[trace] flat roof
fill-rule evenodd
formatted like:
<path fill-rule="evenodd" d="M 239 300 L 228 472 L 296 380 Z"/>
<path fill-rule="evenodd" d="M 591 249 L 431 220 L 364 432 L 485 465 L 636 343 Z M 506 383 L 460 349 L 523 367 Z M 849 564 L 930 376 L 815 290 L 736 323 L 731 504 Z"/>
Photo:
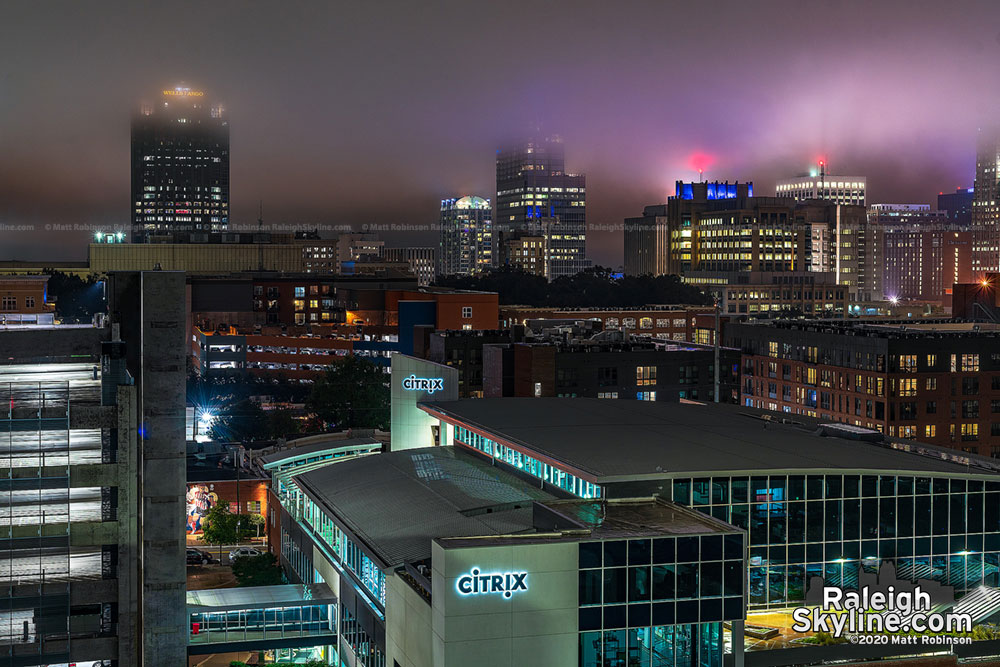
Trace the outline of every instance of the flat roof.
<path fill-rule="evenodd" d="M 312 441 L 308 444 L 296 445 L 294 440 L 290 441 L 282 448 L 260 457 L 259 460 L 266 464 L 299 457 L 314 453 L 338 449 L 364 446 L 368 445 L 381 446 L 381 442 L 371 437 L 345 438 L 331 436 L 319 442 Z"/>
<path fill-rule="evenodd" d="M 204 612 L 244 609 L 257 609 L 286 606 L 304 606 L 336 603 L 337 598 L 327 584 L 323 583 L 296 584 L 269 586 L 195 590 L 188 590 L 186 594 L 186 602 L 189 612 Z"/>
<path fill-rule="evenodd" d="M 989 462 L 967 454 L 910 441 L 893 441 L 898 445 L 930 451 L 928 455 L 893 448 L 887 444 L 848 439 L 847 430 L 840 429 L 846 438 L 821 435 L 843 424 L 821 429 L 822 421 L 797 415 L 767 412 L 734 405 L 657 402 L 579 398 L 497 398 L 420 403 L 423 409 L 479 430 L 575 470 L 592 475 L 597 483 L 715 473 L 746 474 L 762 471 L 881 471 L 950 474 L 976 473 L 1000 476 L 987 469 Z M 981 462 L 983 467 L 973 468 L 941 457 L 952 457 Z"/>
<path fill-rule="evenodd" d="M 1000 330 L 1000 325 L 992 323 L 938 318 L 905 319 L 887 317 L 883 318 L 852 321 L 836 320 L 775 320 L 751 322 L 737 322 L 733 324 L 744 329 L 748 328 L 764 330 L 769 329 L 780 329 L 844 335 L 867 336 L 886 338 L 919 338 L 934 335 L 986 335 L 995 336 Z"/>
<path fill-rule="evenodd" d="M 728 523 L 684 506 L 656 497 L 605 500 L 593 499 L 573 499 L 539 502 L 540 516 L 538 532 L 515 535 L 441 538 L 435 540 L 447 548 L 455 548 L 511 544 L 534 544 L 557 541 L 587 541 L 700 535 L 709 534 L 739 534 L 743 531 Z"/>
<path fill-rule="evenodd" d="M 362 542 L 369 554 L 379 560 L 385 569 L 431 558 L 431 540 L 438 537 L 497 535 L 533 530 L 533 501 L 554 499 L 552 495 L 481 458 L 453 447 L 427 447 L 346 460 L 295 475 L 294 482 L 316 501 L 329 510 L 331 517 Z"/>

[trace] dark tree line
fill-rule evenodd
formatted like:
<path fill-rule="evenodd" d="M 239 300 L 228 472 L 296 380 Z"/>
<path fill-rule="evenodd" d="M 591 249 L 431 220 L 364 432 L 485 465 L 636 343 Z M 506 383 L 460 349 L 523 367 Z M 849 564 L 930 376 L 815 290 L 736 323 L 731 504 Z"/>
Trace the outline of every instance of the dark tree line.
<path fill-rule="evenodd" d="M 473 276 L 442 276 L 435 281 L 438 286 L 462 289 L 498 292 L 500 304 L 509 305 L 515 304 L 542 307 L 635 307 L 650 304 L 681 304 L 704 305 L 711 304 L 712 300 L 696 287 L 682 283 L 678 276 L 630 276 L 614 279 L 609 268 L 596 267 L 572 276 L 560 277 L 550 283 L 542 277 L 506 267 Z"/>
<path fill-rule="evenodd" d="M 54 297 L 56 301 L 56 313 L 61 321 L 73 323 L 89 322 L 95 313 L 103 313 L 107 311 L 106 292 L 104 284 L 93 277 L 84 280 L 77 276 L 63 273 L 58 271 L 47 271 L 49 278 L 47 285 L 47 291 L 50 298 Z"/>
<path fill-rule="evenodd" d="M 363 358 L 351 355 L 340 360 L 314 383 L 307 384 L 282 378 L 262 378 L 250 376 L 234 376 L 205 379 L 193 374 L 188 377 L 188 395 L 190 403 L 208 410 L 214 415 L 211 434 L 213 439 L 232 442 L 249 442 L 286 437 L 304 431 L 319 431 L 328 429 L 365 428 L 389 429 L 390 395 L 387 375 L 381 367 Z M 310 417 L 308 422 L 298 419 L 287 409 L 264 411 L 252 397 L 269 396 L 277 402 L 302 403 Z"/>

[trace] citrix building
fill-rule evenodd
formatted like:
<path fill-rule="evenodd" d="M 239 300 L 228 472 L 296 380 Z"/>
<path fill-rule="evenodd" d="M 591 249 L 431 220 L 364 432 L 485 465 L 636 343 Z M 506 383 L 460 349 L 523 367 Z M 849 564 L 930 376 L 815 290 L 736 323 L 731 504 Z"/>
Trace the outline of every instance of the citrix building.
<path fill-rule="evenodd" d="M 933 579 L 955 588 L 956 594 L 997 585 L 1000 545 L 1000 477 L 993 461 L 940 448 L 892 440 L 864 429 L 803 419 L 781 423 L 778 417 L 736 406 L 578 399 L 457 399 L 456 370 L 397 354 L 393 361 L 393 440 L 390 452 L 360 454 L 276 474 L 283 565 L 303 582 L 326 581 L 338 596 L 339 659 L 342 664 L 402 667 L 466 665 L 763 665 L 743 652 L 744 619 L 758 611 L 803 605 L 807 583 L 814 577 L 845 588 L 857 584 L 858 570 L 874 570 L 882 560 L 894 563 L 900 579 Z M 410 376 L 439 380 L 432 393 L 402 387 Z M 767 664 L 797 664 L 779 658 Z"/>

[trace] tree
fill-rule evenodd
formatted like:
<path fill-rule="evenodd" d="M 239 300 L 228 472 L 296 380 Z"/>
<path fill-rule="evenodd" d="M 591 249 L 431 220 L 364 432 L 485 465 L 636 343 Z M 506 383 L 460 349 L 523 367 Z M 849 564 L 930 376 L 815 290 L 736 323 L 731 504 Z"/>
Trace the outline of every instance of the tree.
<path fill-rule="evenodd" d="M 353 355 L 344 358 L 315 383 L 306 404 L 307 408 L 325 422 L 343 428 L 388 428 L 390 411 L 390 391 L 382 368 L 365 359 Z"/>
<path fill-rule="evenodd" d="M 270 433 L 268 417 L 258 405 L 249 399 L 244 399 L 227 408 L 223 408 L 214 420 L 210 434 L 212 439 L 233 442 L 244 442 L 268 438 Z"/>
<path fill-rule="evenodd" d="M 634 307 L 652 304 L 681 304 L 710 305 L 712 299 L 696 287 L 684 283 L 676 275 L 656 276 L 647 275 L 618 277 L 608 268 L 598 266 L 570 276 L 562 276 L 549 283 L 544 278 L 507 267 L 474 276 L 446 276 L 437 278 L 436 285 L 456 288 L 497 292 L 501 304 L 519 304 L 540 307 Z"/>
<path fill-rule="evenodd" d="M 94 314 L 106 312 L 107 308 L 104 284 L 93 277 L 84 280 L 77 276 L 63 273 L 58 271 L 46 270 L 49 277 L 47 288 L 48 296 L 55 298 L 57 315 L 63 322 L 89 322 Z"/>
<path fill-rule="evenodd" d="M 219 546 L 221 560 L 222 546 L 239 544 L 242 539 L 253 536 L 256 530 L 252 516 L 247 514 L 237 514 L 231 513 L 226 505 L 219 503 L 209 509 L 203 520 L 203 531 L 202 538 L 208 545 Z"/>
<path fill-rule="evenodd" d="M 275 556 L 270 553 L 261 553 L 260 555 L 237 558 L 232 565 L 232 570 L 239 586 L 266 586 L 279 585 L 283 583 L 283 575 Z"/>
<path fill-rule="evenodd" d="M 280 438 L 289 435 L 300 433 L 300 422 L 295 418 L 290 410 L 286 409 L 278 409 L 271 411 L 268 415 L 268 431 L 271 438 Z"/>

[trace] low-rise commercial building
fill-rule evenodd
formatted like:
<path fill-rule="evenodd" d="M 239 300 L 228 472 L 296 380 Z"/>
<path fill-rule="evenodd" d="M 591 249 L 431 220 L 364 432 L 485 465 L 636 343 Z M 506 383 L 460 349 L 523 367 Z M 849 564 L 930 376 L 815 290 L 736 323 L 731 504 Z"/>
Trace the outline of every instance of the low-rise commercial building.
<path fill-rule="evenodd" d="M 0 325 L 54 325 L 55 305 L 49 298 L 47 290 L 48 275 L 30 275 L 4 276 L 0 275 Z"/>
<path fill-rule="evenodd" d="M 850 588 L 885 561 L 894 564 L 899 581 L 927 580 L 954 587 L 957 596 L 998 584 L 1000 565 L 1000 466 L 988 459 L 802 417 L 780 423 L 777 415 L 735 406 L 551 398 L 455 400 L 454 373 L 433 363 L 397 356 L 393 401 L 413 416 L 392 413 L 409 426 L 387 455 L 362 452 L 310 466 L 288 466 L 276 476 L 282 562 L 294 579 L 326 585 L 338 597 L 338 659 L 360 665 L 597 667 L 610 664 L 734 666 L 847 660 L 938 653 L 941 647 L 835 645 L 806 650 L 781 635 L 766 643 L 744 642 L 744 630 L 762 614 L 806 604 L 806 588 L 817 577 L 828 586 Z M 994 655 L 996 648 L 983 641 L 962 655 Z"/>

